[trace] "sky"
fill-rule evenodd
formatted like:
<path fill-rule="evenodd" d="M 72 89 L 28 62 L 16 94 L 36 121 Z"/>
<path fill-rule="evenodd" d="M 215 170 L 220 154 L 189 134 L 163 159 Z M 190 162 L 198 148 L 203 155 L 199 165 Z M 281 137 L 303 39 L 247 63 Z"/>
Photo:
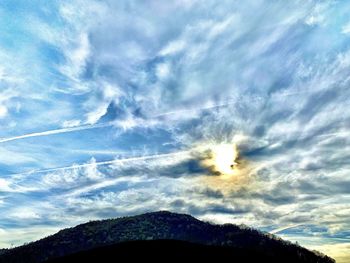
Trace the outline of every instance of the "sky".
<path fill-rule="evenodd" d="M 47 1 L 1 0 L 0 5 L 0 247 L 11 247 L 52 234 L 61 229 L 91 220 L 138 214 L 149 211 L 166 210 L 189 214 L 210 222 L 243 224 L 276 234 L 284 238 L 335 257 L 339 263 L 350 261 L 350 76 L 350 3 L 346 1 L 324 0 L 269 0 L 229 1 L 199 0 L 150 1 L 74 0 Z"/>

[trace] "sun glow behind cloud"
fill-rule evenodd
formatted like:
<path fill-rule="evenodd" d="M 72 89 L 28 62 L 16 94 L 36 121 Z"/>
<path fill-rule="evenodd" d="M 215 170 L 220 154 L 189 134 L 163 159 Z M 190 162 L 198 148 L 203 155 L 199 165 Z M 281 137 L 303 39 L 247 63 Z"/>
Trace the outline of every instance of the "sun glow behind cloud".
<path fill-rule="evenodd" d="M 220 143 L 222 144 L 212 145 L 207 147 L 204 151 L 204 156 L 201 162 L 203 166 L 209 168 L 213 173 L 226 178 L 228 178 L 235 175 L 237 171 L 236 170 L 238 154 L 237 146 L 232 144 Z"/>
<path fill-rule="evenodd" d="M 241 135 L 236 135 L 232 139 L 222 142 L 208 141 L 199 143 L 192 149 L 191 154 L 205 170 L 199 180 L 200 184 L 208 186 L 210 188 L 228 195 L 233 191 L 241 189 L 253 189 L 256 185 L 256 180 L 260 180 L 256 176 L 256 172 L 257 166 L 240 153 L 239 149 L 239 145 L 246 143 L 246 137 Z"/>

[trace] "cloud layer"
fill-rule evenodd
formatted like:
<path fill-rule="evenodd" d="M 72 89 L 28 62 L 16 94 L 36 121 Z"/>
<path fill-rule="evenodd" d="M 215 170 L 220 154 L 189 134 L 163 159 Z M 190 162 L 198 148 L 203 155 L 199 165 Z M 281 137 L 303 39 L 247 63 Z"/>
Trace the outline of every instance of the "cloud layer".
<path fill-rule="evenodd" d="M 350 216 L 349 139 L 350 118 L 349 101 L 350 96 L 349 3 L 333 1 L 220 1 L 180 0 L 169 2 L 155 1 L 52 1 L 36 5 L 6 0 L 0 5 L 0 62 L 0 219 L 0 246 L 19 244 L 65 227 L 89 220 L 166 209 L 189 213 L 207 220 L 248 224 L 332 254 L 331 249 L 343 252 L 349 243 Z M 239 180 L 222 180 L 202 168 L 194 152 L 201 145 L 212 145 L 234 143 L 247 164 Z"/>

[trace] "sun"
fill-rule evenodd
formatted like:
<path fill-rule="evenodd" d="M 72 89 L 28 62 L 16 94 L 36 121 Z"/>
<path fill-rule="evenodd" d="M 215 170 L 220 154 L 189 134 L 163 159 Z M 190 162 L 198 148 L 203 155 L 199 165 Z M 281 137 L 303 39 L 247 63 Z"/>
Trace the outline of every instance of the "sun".
<path fill-rule="evenodd" d="M 235 170 L 235 166 L 237 165 L 236 160 L 238 156 L 238 152 L 236 146 L 228 144 L 220 144 L 213 149 L 213 156 L 212 160 L 217 171 L 221 173 L 222 174 L 230 175 L 234 174 Z"/>
<path fill-rule="evenodd" d="M 224 194 L 228 194 L 243 187 L 247 188 L 250 187 L 255 187 L 253 182 L 255 171 L 255 167 L 239 150 L 240 144 L 244 139 L 240 140 L 236 138 L 228 142 L 227 141 L 223 142 L 208 141 L 199 143 L 193 149 L 193 156 L 198 160 L 200 164 L 207 172 L 198 178 L 199 182 L 206 185 L 212 189 L 219 190 Z"/>
<path fill-rule="evenodd" d="M 211 170 L 215 174 L 219 175 L 223 177 L 230 177 L 236 174 L 237 170 L 236 168 L 238 164 L 237 161 L 239 154 L 237 146 L 233 144 L 221 143 L 222 144 L 207 145 L 205 152 L 204 158 L 202 160 L 202 165 Z"/>

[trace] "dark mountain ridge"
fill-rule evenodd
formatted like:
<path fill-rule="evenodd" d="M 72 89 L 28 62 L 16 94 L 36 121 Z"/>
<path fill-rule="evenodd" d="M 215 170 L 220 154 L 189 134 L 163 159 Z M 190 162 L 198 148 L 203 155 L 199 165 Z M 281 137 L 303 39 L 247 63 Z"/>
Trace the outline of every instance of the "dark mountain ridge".
<path fill-rule="evenodd" d="M 62 230 L 53 235 L 22 246 L 7 250 L 0 255 L 0 262 L 14 263 L 21 262 L 44 262 L 50 260 L 54 262 L 75 262 L 85 258 L 92 259 L 94 255 L 100 258 L 107 255 L 113 258 L 129 255 L 138 256 L 155 260 L 160 259 L 160 254 L 156 252 L 162 251 L 174 256 L 182 253 L 185 257 L 212 256 L 223 256 L 232 257 L 233 262 L 253 262 L 267 262 L 303 262 L 334 263 L 334 260 L 317 252 L 310 251 L 300 246 L 276 237 L 270 234 L 261 232 L 253 229 L 230 224 L 216 225 L 198 220 L 191 216 L 183 214 L 177 214 L 163 211 L 128 217 L 90 222 Z M 101 262 L 115 262 L 111 261 L 95 260 Z"/>

